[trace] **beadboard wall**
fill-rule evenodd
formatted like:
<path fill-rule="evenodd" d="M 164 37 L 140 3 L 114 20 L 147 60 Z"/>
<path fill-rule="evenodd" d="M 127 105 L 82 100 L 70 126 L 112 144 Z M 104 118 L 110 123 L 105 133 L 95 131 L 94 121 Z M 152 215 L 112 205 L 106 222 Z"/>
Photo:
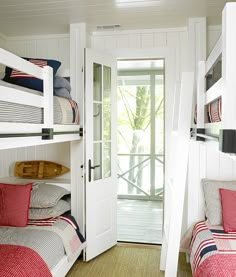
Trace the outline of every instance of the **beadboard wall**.
<path fill-rule="evenodd" d="M 53 161 L 66 166 L 70 168 L 70 145 L 69 141 L 64 143 L 50 144 L 48 145 L 28 147 L 14 149 L 4 150 L 0 150 L 0 178 L 4 177 L 13 176 L 13 170 L 15 161 L 34 160 L 46 160 Z M 58 178 L 69 178 L 70 174 L 68 173 Z"/>
<path fill-rule="evenodd" d="M 0 48 L 1 48 L 5 49 L 6 47 L 6 37 L 4 35 L 0 34 Z M 3 75 L 5 67 L 4 66 L 0 64 L 0 79 Z"/>
<path fill-rule="evenodd" d="M 191 141 L 190 146 L 189 164 L 188 181 L 188 209 L 187 207 L 188 215 L 188 227 L 200 220 L 204 220 L 205 213 L 204 212 L 204 199 L 203 192 L 201 184 L 201 179 L 206 178 L 216 180 L 236 180 L 236 156 L 234 156 L 220 152 L 218 149 L 219 145 L 215 142 L 205 142 Z"/>
<path fill-rule="evenodd" d="M 53 59 L 58 60 L 62 63 L 58 71 L 59 74 L 69 70 L 70 64 L 70 39 L 69 34 L 65 34 L 61 35 L 32 36 L 20 37 L 8 37 L 6 43 L 6 49 L 13 53 L 23 57 L 42 58 Z"/>

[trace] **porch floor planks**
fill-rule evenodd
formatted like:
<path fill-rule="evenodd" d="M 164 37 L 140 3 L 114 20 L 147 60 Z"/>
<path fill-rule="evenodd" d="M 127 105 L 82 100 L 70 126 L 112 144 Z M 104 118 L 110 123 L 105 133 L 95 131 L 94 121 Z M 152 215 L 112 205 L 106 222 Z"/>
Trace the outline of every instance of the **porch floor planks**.
<path fill-rule="evenodd" d="M 163 201 L 149 201 L 139 200 L 117 199 L 117 229 L 118 241 L 144 243 L 161 244 L 162 240 L 162 233 L 163 211 Z"/>

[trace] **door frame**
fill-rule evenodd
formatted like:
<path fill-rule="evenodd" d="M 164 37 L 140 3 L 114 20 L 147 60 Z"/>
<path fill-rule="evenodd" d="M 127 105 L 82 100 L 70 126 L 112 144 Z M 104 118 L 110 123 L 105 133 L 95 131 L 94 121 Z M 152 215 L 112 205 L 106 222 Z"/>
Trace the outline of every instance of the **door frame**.
<path fill-rule="evenodd" d="M 175 101 L 178 101 L 179 97 L 179 88 L 176 84 L 176 54 L 174 48 L 164 47 L 158 47 L 154 48 L 150 48 L 140 49 L 136 48 L 118 49 L 108 50 L 107 53 L 109 53 L 117 58 L 117 60 L 122 59 L 156 59 L 160 58 L 165 60 L 165 96 L 164 94 L 165 104 L 164 127 L 165 128 L 164 149 L 164 153 L 165 157 L 164 162 L 164 184 L 166 183 L 167 177 L 169 174 L 168 162 L 171 158 L 170 148 L 171 142 L 171 132 L 173 128 L 174 109 Z M 163 196 L 164 206 L 164 211 L 168 210 L 166 206 L 167 204 L 165 200 L 165 184 L 163 190 L 164 198 Z"/>

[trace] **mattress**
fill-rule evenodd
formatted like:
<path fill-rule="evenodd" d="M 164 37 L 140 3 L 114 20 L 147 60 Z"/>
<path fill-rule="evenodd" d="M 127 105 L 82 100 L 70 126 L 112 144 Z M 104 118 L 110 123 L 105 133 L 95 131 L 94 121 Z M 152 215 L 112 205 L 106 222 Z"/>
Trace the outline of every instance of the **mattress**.
<path fill-rule="evenodd" d="M 208 225 L 203 221 L 196 223 L 193 229 L 192 233 L 192 237 L 190 245 L 190 260 L 192 271 L 194 277 L 205 277 L 212 276 L 216 277 L 229 276 L 236 276 L 236 232 L 228 233 L 224 231 L 222 226 L 212 226 Z"/>
<path fill-rule="evenodd" d="M 2 101 L 0 101 L 0 122 L 23 123 L 39 124 L 43 124 L 43 110 L 42 108 L 19 104 Z M 65 98 L 61 97 L 53 96 L 53 106 L 54 124 L 79 124 L 79 119 L 78 106 L 76 102 L 72 100 Z M 20 87 L 0 80 L 0 86 L 11 87 L 16 88 L 19 90 L 38 95 L 42 95 L 41 92 L 25 88 Z"/>

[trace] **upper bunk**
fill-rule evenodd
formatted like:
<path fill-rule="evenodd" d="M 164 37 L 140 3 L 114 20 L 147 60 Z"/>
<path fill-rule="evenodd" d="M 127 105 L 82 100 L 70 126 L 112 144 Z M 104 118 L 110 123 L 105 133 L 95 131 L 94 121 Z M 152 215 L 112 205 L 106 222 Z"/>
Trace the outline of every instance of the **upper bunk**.
<path fill-rule="evenodd" d="M 0 49 L 0 64 L 6 66 L 4 79 L 0 81 L 0 149 L 5 149 L 19 147 L 52 143 L 76 140 L 80 139 L 81 131 L 79 123 L 79 117 L 78 104 L 71 98 L 68 80 L 56 75 L 56 71 L 60 65 L 59 61 L 31 58 L 22 58 L 1 48 Z"/>
<path fill-rule="evenodd" d="M 227 3 L 222 13 L 222 35 L 218 40 L 206 61 L 199 62 L 197 86 L 197 139 L 213 139 L 219 141 L 219 149 L 224 152 L 229 153 L 236 153 L 236 143 L 235 139 L 236 131 L 236 76 L 235 72 L 236 56 L 236 38 L 235 34 L 236 14 L 236 3 Z"/>

